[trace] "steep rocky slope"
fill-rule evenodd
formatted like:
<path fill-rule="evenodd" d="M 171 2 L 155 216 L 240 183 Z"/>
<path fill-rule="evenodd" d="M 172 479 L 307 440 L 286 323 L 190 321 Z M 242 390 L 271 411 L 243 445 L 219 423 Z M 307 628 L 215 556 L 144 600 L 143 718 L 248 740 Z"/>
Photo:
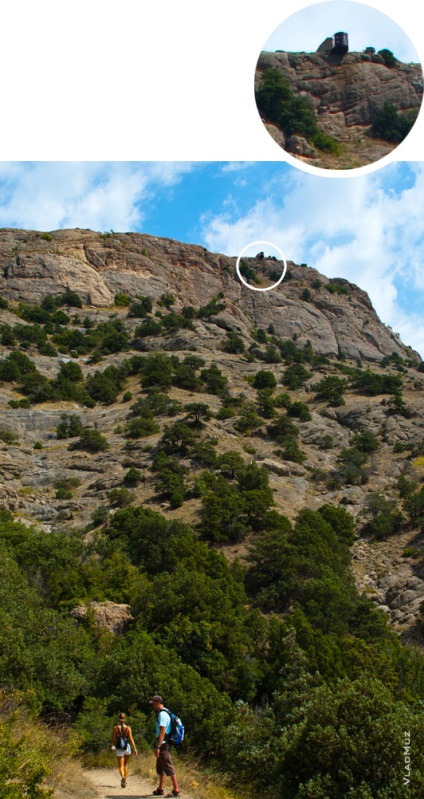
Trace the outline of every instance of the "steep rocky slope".
<path fill-rule="evenodd" d="M 342 155 L 338 157 L 320 152 L 299 136 L 287 137 L 274 125 L 266 124 L 270 133 L 282 147 L 295 156 L 302 158 L 313 165 L 328 168 L 351 168 L 374 162 L 390 152 L 396 145 L 387 141 L 370 138 L 370 131 L 377 112 L 388 102 L 402 114 L 419 110 L 422 101 L 423 81 L 421 65 L 397 63 L 395 68 L 388 68 L 379 54 L 356 53 L 352 52 L 342 56 L 329 53 L 293 53 L 276 51 L 262 53 L 258 61 L 255 79 L 255 88 L 259 86 L 264 71 L 270 67 L 278 70 L 285 78 L 297 96 L 305 97 L 310 100 L 315 110 L 319 127 L 342 143 Z"/>
<path fill-rule="evenodd" d="M 230 452 L 266 468 L 277 509 L 292 519 L 305 506 L 315 510 L 325 504 L 346 506 L 358 521 L 353 567 L 358 583 L 410 637 L 420 638 L 419 606 L 423 598 L 422 534 L 405 509 L 398 479 L 414 483 L 417 493 L 423 477 L 424 406 L 421 358 L 380 322 L 366 293 L 346 280 L 330 280 L 309 267 L 289 264 L 288 274 L 278 289 L 260 293 L 242 286 L 235 273 L 235 259 L 208 252 L 200 247 L 139 234 L 102 234 L 83 230 L 57 231 L 50 234 L 5 229 L 0 231 L 1 295 L 4 307 L 0 311 L 0 368 L 14 352 L 22 352 L 32 360 L 41 376 L 31 383 L 13 373 L 1 382 L 0 504 L 25 521 L 38 523 L 48 532 L 70 526 L 89 525 L 97 509 L 106 515 L 127 500 L 161 510 L 165 515 L 199 524 L 202 496 L 195 484 L 205 467 L 214 470 L 217 457 Z M 131 361 L 114 394 L 73 394 L 70 385 L 56 382 L 69 363 L 78 366 L 87 388 L 90 376 Z M 376 495 L 395 506 L 403 519 L 397 533 L 381 540 L 365 533 L 363 524 L 371 519 L 370 498 Z M 163 449 L 164 434 L 168 434 L 168 449 L 184 468 L 182 496 L 177 500 L 159 481 L 152 459 Z M 146 403 L 155 384 L 146 382 L 146 357 L 165 355 L 156 377 L 161 396 L 154 409 L 154 425 L 133 431 L 131 422 L 153 418 L 134 403 Z M 64 414 L 107 439 L 108 448 L 94 452 L 79 445 L 78 435 L 57 436 Z M 40 305 L 68 290 L 80 296 L 83 307 L 61 305 L 62 317 L 42 321 Z M 266 259 L 245 259 L 260 286 L 273 281 L 282 264 Z M 270 429 L 281 417 L 294 423 L 291 451 Z M 360 451 L 362 458 L 359 473 L 343 473 L 343 456 Z M 245 539 L 224 545 L 229 557 L 244 556 Z M 173 436 L 180 421 L 191 436 L 189 444 Z M 333 387 L 328 394 L 318 386 L 326 377 Z M 128 470 L 136 469 L 140 477 L 129 483 Z M 266 372 L 269 393 L 256 374 Z M 218 384 L 212 385 L 211 366 L 219 376 Z M 366 449 L 367 435 L 374 445 Z"/>
<path fill-rule="evenodd" d="M 0 231 L 0 292 L 5 299 L 13 302 L 40 303 L 47 294 L 56 296 L 68 288 L 78 293 L 84 304 L 100 308 L 112 307 L 117 292 L 146 295 L 157 301 L 164 292 L 173 292 L 177 301 L 175 307 L 204 305 L 222 291 L 226 304 L 225 312 L 219 315 L 219 325 L 202 331 L 199 342 L 197 332 L 183 332 L 184 344 L 200 343 L 213 348 L 222 335 L 221 329 L 233 329 L 248 336 L 253 325 L 266 328 L 272 323 L 277 336 L 295 338 L 301 348 L 309 339 L 315 352 L 334 357 L 342 351 L 346 357 L 377 361 L 395 351 L 402 355 L 407 351 L 396 334 L 380 323 L 365 292 L 343 279 L 330 281 L 312 268 L 288 263 L 288 273 L 278 289 L 266 292 L 248 291 L 236 277 L 236 259 L 209 252 L 202 247 L 140 234 L 100 234 L 87 230 L 63 230 L 48 234 L 7 229 Z M 276 274 L 271 283 L 280 277 L 282 266 L 272 260 L 256 261 L 252 260 L 253 267 L 265 282 L 270 275 Z M 312 293 L 311 302 L 301 299 L 306 289 Z"/>

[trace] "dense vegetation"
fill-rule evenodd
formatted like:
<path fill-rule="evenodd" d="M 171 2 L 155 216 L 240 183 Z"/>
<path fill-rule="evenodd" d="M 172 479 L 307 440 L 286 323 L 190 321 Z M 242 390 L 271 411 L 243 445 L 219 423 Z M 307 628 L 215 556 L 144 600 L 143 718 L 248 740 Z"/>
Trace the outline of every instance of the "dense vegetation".
<path fill-rule="evenodd" d="M 43 715 L 67 712 L 73 717 L 87 749 L 105 747 L 109 721 L 122 706 L 131 713 L 138 737 L 151 738 L 147 698 L 159 688 L 187 723 L 188 746 L 259 789 L 262 796 L 300 797 L 321 795 L 343 797 L 350 791 L 368 791 L 364 796 L 398 797 L 397 782 L 402 779 L 402 730 L 409 729 L 414 742 L 414 797 L 424 787 L 423 722 L 424 663 L 422 656 L 404 648 L 391 631 L 385 616 L 356 592 L 349 569 L 354 524 L 347 510 L 326 506 L 317 511 L 303 510 L 294 525 L 274 510 L 263 509 L 247 567 L 227 563 L 223 555 L 200 540 L 194 529 L 140 506 L 120 509 L 85 543 L 83 530 L 46 535 L 19 523 L 3 512 L 0 527 L 1 683 L 34 691 Z M 97 628 L 89 612 L 83 625 L 73 620 L 68 611 L 77 604 L 106 599 L 130 603 L 133 621 L 125 637 L 118 638 Z M 243 491 L 256 491 L 259 473 L 253 478 L 245 468 L 238 475 Z M 377 752 L 380 767 L 374 771 Z"/>

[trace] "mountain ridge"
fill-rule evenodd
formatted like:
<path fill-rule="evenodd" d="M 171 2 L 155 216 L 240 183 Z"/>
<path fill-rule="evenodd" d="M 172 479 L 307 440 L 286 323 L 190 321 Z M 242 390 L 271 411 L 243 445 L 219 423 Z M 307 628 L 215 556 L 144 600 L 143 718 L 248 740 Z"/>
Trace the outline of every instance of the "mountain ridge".
<path fill-rule="evenodd" d="M 122 292 L 134 297 L 137 293 L 146 294 L 155 301 L 167 290 L 176 296 L 176 308 L 185 304 L 201 305 L 222 292 L 228 305 L 224 318 L 230 325 L 242 327 L 246 334 L 251 323 L 261 327 L 273 325 L 277 335 L 295 338 L 302 347 L 309 338 L 316 352 L 335 357 L 341 352 L 348 357 L 377 362 L 394 351 L 419 360 L 419 355 L 403 345 L 398 336 L 380 322 L 365 291 L 344 279 L 329 279 L 305 265 L 297 266 L 289 260 L 286 278 L 277 290 L 262 292 L 246 289 L 236 277 L 235 266 L 236 258 L 208 252 L 204 247 L 136 233 L 97 233 L 90 231 L 55 231 L 48 233 L 2 229 L 0 233 L 0 264 L 2 268 L 0 291 L 9 301 L 39 303 L 48 294 L 56 296 L 68 288 L 80 294 L 85 304 L 106 308 L 113 305 L 115 294 Z M 244 259 L 266 277 L 277 271 L 278 278 L 283 267 L 270 260 Z"/>

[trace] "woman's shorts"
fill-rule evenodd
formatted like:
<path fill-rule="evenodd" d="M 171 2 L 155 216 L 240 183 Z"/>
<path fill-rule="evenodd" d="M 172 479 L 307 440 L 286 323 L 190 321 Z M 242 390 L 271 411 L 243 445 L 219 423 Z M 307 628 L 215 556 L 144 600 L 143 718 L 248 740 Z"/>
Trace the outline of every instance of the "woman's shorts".
<path fill-rule="evenodd" d="M 116 756 L 118 757 L 127 756 L 131 755 L 131 748 L 130 744 L 128 744 L 126 749 L 116 749 Z"/>

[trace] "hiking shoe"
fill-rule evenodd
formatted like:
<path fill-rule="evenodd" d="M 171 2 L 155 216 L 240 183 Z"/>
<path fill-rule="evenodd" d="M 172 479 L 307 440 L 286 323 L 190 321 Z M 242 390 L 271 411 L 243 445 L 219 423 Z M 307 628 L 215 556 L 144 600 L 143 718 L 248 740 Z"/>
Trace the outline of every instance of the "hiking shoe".
<path fill-rule="evenodd" d="M 158 788 L 152 792 L 152 795 L 156 796 L 160 796 L 164 795 L 164 790 Z"/>
<path fill-rule="evenodd" d="M 121 788 L 126 787 L 126 780 L 127 779 L 123 778 L 121 780 Z"/>
<path fill-rule="evenodd" d="M 168 797 L 178 797 L 180 792 L 179 791 L 171 790 L 173 791 L 169 793 L 165 796 Z"/>

